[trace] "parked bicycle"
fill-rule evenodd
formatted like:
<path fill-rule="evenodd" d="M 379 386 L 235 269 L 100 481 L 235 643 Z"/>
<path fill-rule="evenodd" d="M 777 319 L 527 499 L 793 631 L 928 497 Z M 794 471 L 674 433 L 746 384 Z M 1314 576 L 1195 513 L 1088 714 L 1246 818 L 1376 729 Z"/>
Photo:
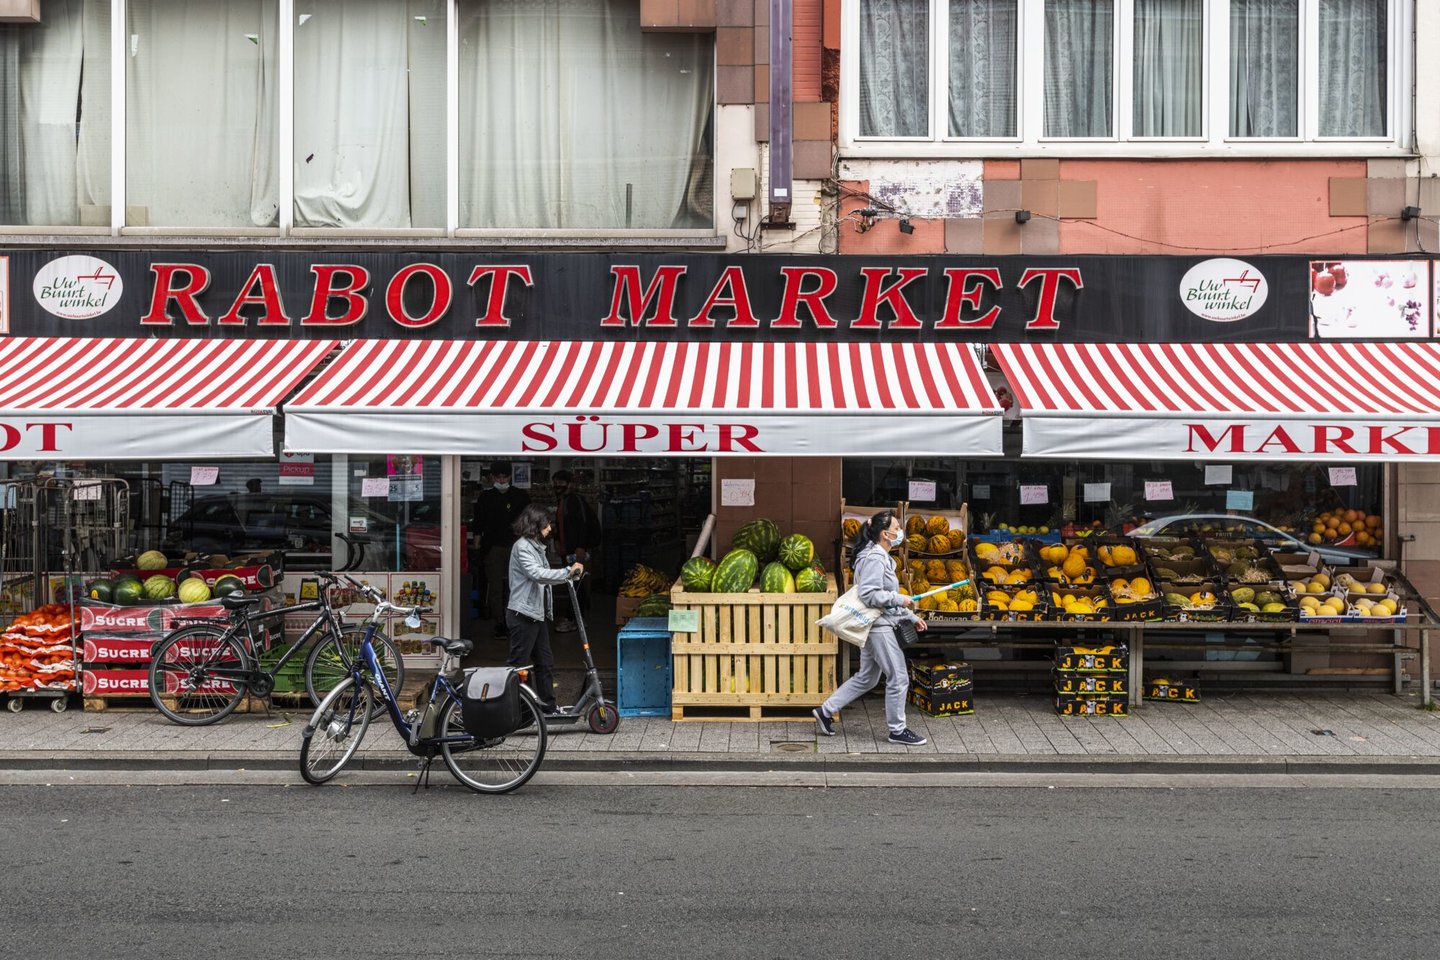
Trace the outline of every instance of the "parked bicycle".
<path fill-rule="evenodd" d="M 198 726 L 215 723 L 234 711 L 244 696 L 266 697 L 273 691 L 277 674 L 312 642 L 304 666 L 304 686 L 312 704 L 318 705 L 328 693 L 353 672 L 360 649 L 362 626 L 344 624 L 332 601 L 340 580 L 332 574 L 316 573 L 320 586 L 317 599 L 265 610 L 258 609 L 262 598 L 230 595 L 219 601 L 229 613 L 228 620 L 198 618 L 168 633 L 153 650 L 149 674 L 150 699 L 157 709 L 175 723 Z M 260 651 L 265 648 L 266 624 L 294 614 L 315 611 L 315 619 L 274 662 L 261 662 Z M 404 678 L 403 660 L 398 649 L 385 634 L 372 630 L 372 643 L 376 649 L 375 664 L 395 690 L 399 690 Z"/>
<path fill-rule="evenodd" d="M 402 714 L 394 689 L 377 661 L 374 639 L 380 620 L 388 614 L 401 614 L 412 629 L 419 627 L 425 607 L 397 607 L 385 601 L 383 592 L 345 578 L 374 604 L 374 611 L 365 623 L 358 656 L 351 666 L 351 673 L 327 695 L 304 728 L 299 760 L 302 777 L 316 786 L 334 778 L 357 752 L 372 720 L 374 701 L 379 700 L 410 752 L 421 759 L 421 774 L 415 786 L 428 782 L 429 768 L 438 754 L 459 782 L 481 793 L 505 793 L 520 787 L 537 772 L 546 751 L 547 729 L 538 698 L 523 682 L 518 686 L 514 717 L 499 736 L 475 736 L 465 718 L 467 698 L 461 695 L 464 685 L 477 679 L 476 671 L 461 671 L 460 662 L 474 647 L 470 640 L 435 637 L 429 642 L 442 652 L 441 665 L 422 696 L 419 706 Z M 484 672 L 505 687 L 512 683 L 504 667 Z"/>

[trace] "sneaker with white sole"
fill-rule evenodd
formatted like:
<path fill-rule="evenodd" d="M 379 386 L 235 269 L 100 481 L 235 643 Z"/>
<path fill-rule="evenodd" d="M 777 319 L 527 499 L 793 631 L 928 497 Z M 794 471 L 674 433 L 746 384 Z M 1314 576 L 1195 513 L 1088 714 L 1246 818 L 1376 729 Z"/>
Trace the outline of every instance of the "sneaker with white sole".
<path fill-rule="evenodd" d="M 907 728 L 899 732 L 891 732 L 888 739 L 890 743 L 911 746 L 919 746 L 924 745 L 928 742 L 927 738 L 920 736 Z"/>
<path fill-rule="evenodd" d="M 816 721 L 818 733 L 825 736 L 834 736 L 835 732 L 833 728 L 833 718 L 825 713 L 823 706 L 814 709 L 812 713 Z"/>

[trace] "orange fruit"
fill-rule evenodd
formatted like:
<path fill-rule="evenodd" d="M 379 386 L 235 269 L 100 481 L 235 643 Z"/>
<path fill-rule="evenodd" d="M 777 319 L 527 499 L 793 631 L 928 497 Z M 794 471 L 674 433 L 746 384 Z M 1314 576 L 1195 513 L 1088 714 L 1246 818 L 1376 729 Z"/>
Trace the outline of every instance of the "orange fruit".
<path fill-rule="evenodd" d="M 1312 534 L 1323 534 L 1327 529 L 1324 523 L 1317 523 L 1312 526 Z"/>
<path fill-rule="evenodd" d="M 1331 516 L 1326 519 L 1325 524 L 1328 530 L 1333 531 L 1339 527 L 1340 521 L 1339 517 Z"/>
<path fill-rule="evenodd" d="M 1349 535 L 1354 530 L 1349 522 L 1341 522 L 1338 527 L 1336 532 L 1341 536 Z"/>
<path fill-rule="evenodd" d="M 1320 544 L 1323 539 L 1320 532 L 1312 532 L 1307 539 L 1310 544 Z"/>
<path fill-rule="evenodd" d="M 1365 518 L 1365 524 L 1368 528 L 1375 529 L 1379 528 L 1381 524 L 1381 517 L 1377 515 L 1370 515 Z"/>

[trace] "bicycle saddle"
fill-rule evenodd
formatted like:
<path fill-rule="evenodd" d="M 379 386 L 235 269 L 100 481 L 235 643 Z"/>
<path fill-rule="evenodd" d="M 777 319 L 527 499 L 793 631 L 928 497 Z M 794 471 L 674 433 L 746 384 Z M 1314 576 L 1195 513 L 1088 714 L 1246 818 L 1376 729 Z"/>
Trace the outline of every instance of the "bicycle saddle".
<path fill-rule="evenodd" d="M 238 610 L 259 603 L 262 599 L 258 597 L 251 597 L 235 594 L 227 594 L 220 599 L 221 606 L 228 610 Z"/>
<path fill-rule="evenodd" d="M 473 642 L 466 639 L 453 639 L 441 637 L 436 637 L 429 640 L 430 645 L 442 647 L 446 653 L 459 657 L 463 657 L 469 654 L 473 648 Z"/>

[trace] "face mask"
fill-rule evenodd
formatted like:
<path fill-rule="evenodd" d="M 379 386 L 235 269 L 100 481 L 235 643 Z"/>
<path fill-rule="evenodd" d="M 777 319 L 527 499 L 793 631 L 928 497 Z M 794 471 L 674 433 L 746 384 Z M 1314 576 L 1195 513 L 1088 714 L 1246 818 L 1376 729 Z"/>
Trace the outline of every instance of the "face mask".
<path fill-rule="evenodd" d="M 903 532 L 898 532 L 895 536 L 894 540 L 888 542 L 888 546 L 891 550 L 897 548 L 904 542 L 905 536 Z"/>
<path fill-rule="evenodd" d="M 493 482 L 494 489 L 500 492 L 508 491 L 510 487 L 510 483 Z"/>

